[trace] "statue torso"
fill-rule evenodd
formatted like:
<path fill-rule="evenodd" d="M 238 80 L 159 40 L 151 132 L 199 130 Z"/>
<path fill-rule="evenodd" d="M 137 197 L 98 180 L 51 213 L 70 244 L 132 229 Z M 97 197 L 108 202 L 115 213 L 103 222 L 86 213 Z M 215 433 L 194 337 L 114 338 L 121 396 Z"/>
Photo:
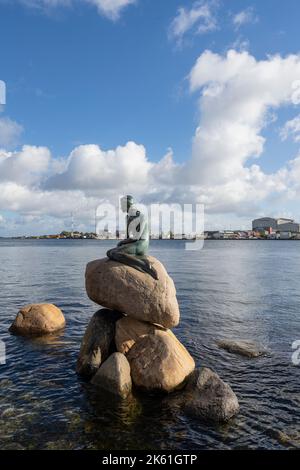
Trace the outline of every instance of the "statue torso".
<path fill-rule="evenodd" d="M 133 208 L 131 208 L 127 216 L 127 238 L 131 238 L 141 240 L 149 240 L 149 234 L 148 223 L 146 218 L 143 213 Z"/>

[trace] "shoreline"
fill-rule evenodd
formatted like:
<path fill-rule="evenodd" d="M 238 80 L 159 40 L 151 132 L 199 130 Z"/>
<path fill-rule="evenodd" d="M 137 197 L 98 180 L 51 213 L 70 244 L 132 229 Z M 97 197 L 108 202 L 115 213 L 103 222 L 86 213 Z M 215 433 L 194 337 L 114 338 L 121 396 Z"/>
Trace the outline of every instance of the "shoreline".
<path fill-rule="evenodd" d="M 292 238 L 273 239 L 263 238 L 221 238 L 217 239 L 211 238 L 204 238 L 206 239 L 201 238 L 191 239 L 186 238 L 178 239 L 160 239 L 154 238 L 149 241 L 172 242 L 176 242 L 180 241 L 185 242 L 193 242 L 201 240 L 202 241 L 212 241 L 216 242 L 225 241 L 300 241 L 300 239 Z M 0 237 L 0 241 L 3 240 L 39 241 L 64 241 L 68 240 L 79 241 L 97 241 L 95 242 L 104 241 L 118 241 L 122 239 L 114 238 L 105 239 L 99 238 L 100 239 L 94 238 L 63 238 L 41 237 Z"/>

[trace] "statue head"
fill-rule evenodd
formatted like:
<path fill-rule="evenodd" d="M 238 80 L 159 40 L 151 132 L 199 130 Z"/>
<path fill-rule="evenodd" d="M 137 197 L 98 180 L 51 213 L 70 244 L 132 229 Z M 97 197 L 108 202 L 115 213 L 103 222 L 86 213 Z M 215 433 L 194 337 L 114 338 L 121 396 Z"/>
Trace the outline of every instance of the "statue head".
<path fill-rule="evenodd" d="M 131 206 L 133 205 L 134 201 L 133 197 L 130 195 L 126 195 L 128 196 L 124 196 L 120 199 L 121 209 L 124 213 L 125 212 L 129 213 L 128 212 Z"/>

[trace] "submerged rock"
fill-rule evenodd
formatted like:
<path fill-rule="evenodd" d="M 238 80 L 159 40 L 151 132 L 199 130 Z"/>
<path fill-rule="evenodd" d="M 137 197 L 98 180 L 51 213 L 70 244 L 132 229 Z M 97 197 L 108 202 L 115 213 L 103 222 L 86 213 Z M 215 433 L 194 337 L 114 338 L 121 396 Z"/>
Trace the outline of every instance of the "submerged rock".
<path fill-rule="evenodd" d="M 127 355 L 128 352 L 138 339 L 148 334 L 153 334 L 157 331 L 170 331 L 158 325 L 155 325 L 150 323 L 137 320 L 131 317 L 126 316 L 117 321 L 116 325 L 116 329 L 115 340 L 117 351 Z"/>
<path fill-rule="evenodd" d="M 205 421 L 220 422 L 226 422 L 239 412 L 239 405 L 237 397 L 229 385 L 222 380 L 218 375 L 209 368 L 204 367 L 196 370 L 191 376 L 187 385 L 186 390 L 187 394 L 184 396 L 185 400 L 184 408 L 187 413 L 197 417 Z"/>
<path fill-rule="evenodd" d="M 255 358 L 267 354 L 267 351 L 256 343 L 252 341 L 244 340 L 239 340 L 237 341 L 224 339 L 217 341 L 217 345 L 221 348 L 228 351 L 228 352 L 238 354 L 250 358 Z"/>
<path fill-rule="evenodd" d="M 14 406 L 10 406 L 12 407 L 7 408 L 2 411 L 1 412 L 0 417 L 3 418 L 7 418 L 16 417 L 18 415 L 18 411 Z"/>
<path fill-rule="evenodd" d="M 293 435 L 287 434 L 287 433 L 280 430 L 276 429 L 269 428 L 266 433 L 278 441 L 280 444 L 286 447 L 294 449 L 300 449 L 300 433 L 298 432 L 291 434 Z"/>
<path fill-rule="evenodd" d="M 117 352 L 110 355 L 108 359 L 103 363 L 97 372 L 94 376 L 91 381 L 92 384 L 107 391 L 123 398 L 127 397 L 130 393 L 132 388 L 132 384 L 130 372 L 130 366 L 128 361 L 122 353 Z"/>
<path fill-rule="evenodd" d="M 137 386 L 150 390 L 161 390 L 166 392 L 170 392 L 180 387 L 195 368 L 195 364 L 193 359 L 185 348 L 171 332 L 157 331 L 153 334 L 149 334 L 139 338 L 129 352 L 127 356 L 130 364 L 133 383 Z"/>
<path fill-rule="evenodd" d="M 65 319 L 61 310 L 53 304 L 30 304 L 20 309 L 16 318 L 9 329 L 10 332 L 22 335 L 39 335 L 52 333 L 62 329 L 65 325 Z"/>
<path fill-rule="evenodd" d="M 66 440 L 58 440 L 56 441 L 52 441 L 46 442 L 46 443 L 42 448 L 42 449 L 47 450 L 72 450 L 76 444 L 73 442 Z"/>
<path fill-rule="evenodd" d="M 21 444 L 17 442 L 7 442 L 9 443 L 5 443 L 1 444 L 0 450 L 15 451 L 22 451 L 27 449 Z"/>
<path fill-rule="evenodd" d="M 0 382 L 0 388 L 4 387 L 8 387 L 13 385 L 13 381 L 11 379 L 5 378 L 3 379 L 1 379 Z"/>
<path fill-rule="evenodd" d="M 179 309 L 176 294 L 176 290 L 173 281 L 169 276 L 164 267 L 155 257 L 148 257 L 158 273 L 159 280 L 155 280 L 149 274 L 143 273 L 129 266 L 110 260 L 106 258 L 89 262 L 86 268 L 86 290 L 90 299 L 99 304 L 105 307 L 123 312 L 135 319 L 159 324 L 167 328 L 175 327 L 179 322 Z"/>
<path fill-rule="evenodd" d="M 77 373 L 84 376 L 89 377 L 93 376 L 99 368 L 102 362 L 106 360 L 110 353 L 115 350 L 114 340 L 115 334 L 115 324 L 117 320 L 121 318 L 121 314 L 117 312 L 106 309 L 99 309 L 92 317 L 88 325 L 83 338 L 82 341 L 76 368 Z"/>

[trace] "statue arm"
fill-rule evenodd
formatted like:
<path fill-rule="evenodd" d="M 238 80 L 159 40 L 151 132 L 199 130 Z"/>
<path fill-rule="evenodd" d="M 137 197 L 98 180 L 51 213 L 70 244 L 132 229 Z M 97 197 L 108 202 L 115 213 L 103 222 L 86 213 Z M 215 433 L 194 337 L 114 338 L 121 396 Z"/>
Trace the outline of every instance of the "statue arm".
<path fill-rule="evenodd" d="M 147 221 L 146 217 L 142 214 L 140 218 L 140 238 L 138 239 L 144 239 L 143 234 L 144 236 L 146 231 L 147 235 L 148 237 L 149 235 L 148 227 L 147 225 Z"/>

